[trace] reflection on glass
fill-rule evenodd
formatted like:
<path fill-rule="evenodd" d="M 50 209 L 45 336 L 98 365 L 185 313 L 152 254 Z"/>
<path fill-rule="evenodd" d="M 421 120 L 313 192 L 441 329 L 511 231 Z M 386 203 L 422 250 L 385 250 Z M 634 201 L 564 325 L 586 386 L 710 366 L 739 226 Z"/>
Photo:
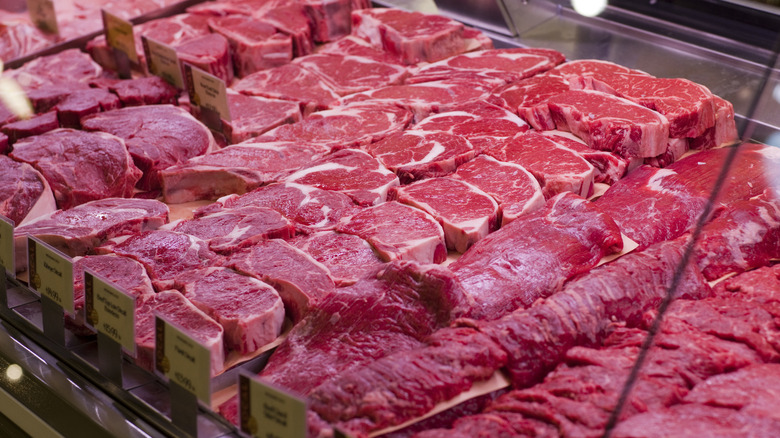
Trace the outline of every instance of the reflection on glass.
<path fill-rule="evenodd" d="M 572 0 L 572 6 L 575 11 L 580 14 L 587 17 L 594 17 L 602 13 L 605 9 L 607 5 L 607 0 Z"/>
<path fill-rule="evenodd" d="M 6 376 L 11 382 L 15 382 L 19 380 L 23 375 L 23 369 L 18 364 L 12 364 L 7 367 L 6 372 Z"/>

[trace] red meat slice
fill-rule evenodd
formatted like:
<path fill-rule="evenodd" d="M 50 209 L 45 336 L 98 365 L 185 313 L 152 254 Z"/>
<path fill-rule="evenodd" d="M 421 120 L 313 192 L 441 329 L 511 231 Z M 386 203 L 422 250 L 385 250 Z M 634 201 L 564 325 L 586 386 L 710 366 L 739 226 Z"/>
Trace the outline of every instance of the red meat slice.
<path fill-rule="evenodd" d="M 594 181 L 598 183 L 604 183 L 610 185 L 622 178 L 627 172 L 633 161 L 620 157 L 619 155 L 606 151 L 602 151 L 589 148 L 585 142 L 571 134 L 561 131 L 546 131 L 541 134 L 549 137 L 554 141 L 572 150 L 589 162 L 595 168 Z"/>
<path fill-rule="evenodd" d="M 254 278 L 226 268 L 213 267 L 190 272 L 182 278 L 184 295 L 192 304 L 215 320 L 223 327 L 226 347 L 241 354 L 249 354 L 273 341 L 280 334 L 284 318 L 284 306 L 278 293 L 270 286 Z"/>
<path fill-rule="evenodd" d="M 279 293 L 284 303 L 287 315 L 293 322 L 297 322 L 318 305 L 335 290 L 334 282 L 330 277 L 328 269 L 304 252 L 293 247 L 284 241 L 277 239 L 261 241 L 252 246 L 235 253 L 228 258 L 224 264 L 240 272 L 257 278 L 273 286 Z"/>
<path fill-rule="evenodd" d="M 355 203 L 362 206 L 375 205 L 384 202 L 391 187 L 399 185 L 399 181 L 395 174 L 381 165 L 378 161 L 363 151 L 352 149 L 345 149 L 326 156 L 316 161 L 310 166 L 304 168 L 290 175 L 284 179 L 285 182 L 311 186 L 326 190 L 341 192 L 352 198 Z"/>
<path fill-rule="evenodd" d="M 623 248 L 620 231 L 612 220 L 593 204 L 571 193 L 564 193 L 549 200 L 543 209 L 524 215 L 523 220 L 514 221 L 480 241 L 450 266 L 464 288 L 475 300 L 472 316 L 478 319 L 496 319 L 518 308 L 528 307 L 535 301 L 560 290 L 566 280 L 591 269 L 605 256 Z"/>
<path fill-rule="evenodd" d="M 258 10 L 252 13 L 253 17 L 270 24 L 276 28 L 281 32 L 290 36 L 293 43 L 293 58 L 310 54 L 314 46 L 311 20 L 306 13 L 304 5 L 299 3 L 283 3 L 279 4 L 270 4 L 266 7 Z"/>
<path fill-rule="evenodd" d="M 389 198 L 421 209 L 431 215 L 441 224 L 444 231 L 446 244 L 448 249 L 463 253 L 478 241 L 497 229 L 499 221 L 498 204 L 486 193 L 462 180 L 444 177 L 427 179 L 408 185 L 394 188 Z"/>
<path fill-rule="evenodd" d="M 115 94 L 103 89 L 90 89 L 86 90 L 78 90 L 74 92 L 66 97 L 56 105 L 56 109 L 59 122 L 62 127 L 77 129 L 81 127 L 80 120 L 82 117 L 102 111 L 109 111 L 120 107 L 120 100 Z"/>
<path fill-rule="evenodd" d="M 24 138 L 43 134 L 56 129 L 60 127 L 56 111 L 50 111 L 40 115 L 34 116 L 28 119 L 14 122 L 2 126 L 2 131 L 7 137 L 10 144 L 13 144 Z"/>
<path fill-rule="evenodd" d="M 362 210 L 350 217 L 342 219 L 335 230 L 347 234 L 354 234 L 368 241 L 374 248 L 382 259 L 386 261 L 401 260 L 412 260 L 422 263 L 440 263 L 444 261 L 447 255 L 443 229 L 434 218 L 423 211 L 394 201 L 390 201 Z"/>
<path fill-rule="evenodd" d="M 294 102 L 228 93 L 228 105 L 231 121 L 222 120 L 223 132 L 229 144 L 241 143 L 266 132 L 281 125 L 301 121 L 301 114 L 299 106 Z"/>
<path fill-rule="evenodd" d="M 228 40 L 220 34 L 213 33 L 194 38 L 177 46 L 176 51 L 182 66 L 189 64 L 223 80 L 227 84 L 231 84 L 234 77 L 233 64 Z M 184 69 L 182 73 L 184 78 Z"/>
<path fill-rule="evenodd" d="M 381 141 L 369 145 L 364 148 L 385 167 L 395 172 L 403 183 L 407 183 L 421 179 L 439 176 L 445 176 L 453 173 L 458 166 L 472 159 L 477 153 L 471 143 L 463 137 L 449 134 L 444 132 L 408 130 L 388 137 Z"/>
<path fill-rule="evenodd" d="M 89 83 L 93 79 L 100 77 L 103 72 L 101 67 L 90 59 L 89 56 L 77 49 L 68 49 L 53 55 L 39 57 L 16 69 L 8 70 L 3 73 L 5 77 L 16 80 L 26 92 L 51 85 L 58 86 L 64 95 L 69 94 L 76 85 Z"/>
<path fill-rule="evenodd" d="M 10 156 L 17 160 L 29 163 L 42 173 L 51 186 L 60 208 L 67 209 L 90 201 L 112 197 L 129 197 L 133 195 L 134 187 L 141 177 L 141 172 L 134 164 L 123 140 L 113 135 L 102 133 L 90 133 L 68 129 L 60 129 L 42 135 L 31 137 L 16 143 Z"/>
<path fill-rule="evenodd" d="M 323 231 L 311 234 L 299 236 L 290 241 L 290 244 L 304 251 L 328 268 L 335 283 L 339 287 L 351 285 L 360 279 L 377 271 L 383 261 L 376 255 L 368 242 L 357 236 L 329 231 Z"/>
<path fill-rule="evenodd" d="M 485 152 L 489 155 L 500 161 L 518 164 L 533 174 L 540 183 L 544 196 L 548 199 L 560 193 L 570 192 L 586 198 L 593 193 L 595 169 L 585 159 L 574 151 L 568 148 L 564 141 L 557 138 L 543 135 L 535 131 L 528 131 L 516 135 Z"/>
<path fill-rule="evenodd" d="M 337 95 L 343 96 L 386 86 L 401 84 L 408 74 L 408 69 L 400 64 L 380 61 L 372 58 L 351 55 L 329 54 L 318 53 L 298 58 L 293 62 L 298 65 L 322 78 Z"/>
<path fill-rule="evenodd" d="M 317 111 L 326 109 L 334 105 L 339 97 L 331 87 L 320 77 L 296 64 L 286 64 L 281 66 L 253 73 L 236 82 L 232 87 L 235 91 L 245 94 L 262 97 L 292 101 L 299 104 L 304 115 Z"/>
<path fill-rule="evenodd" d="M 84 307 L 84 272 L 87 270 L 109 281 L 120 288 L 124 292 L 136 297 L 155 294 L 152 284 L 142 264 L 130 258 L 113 255 L 89 255 L 73 258 L 74 292 L 74 306 L 77 311 Z"/>
<path fill-rule="evenodd" d="M 54 196 L 44 176 L 29 164 L 15 161 L 9 157 L 0 155 L 0 201 L 0 214 L 13 221 L 17 227 L 41 215 L 53 212 L 57 208 Z"/>
<path fill-rule="evenodd" d="M 294 143 L 245 143 L 224 148 L 213 153 L 192 158 L 181 164 L 172 166 L 160 172 L 163 199 L 169 203 L 180 203 L 205 199 L 212 199 L 232 194 L 243 194 L 265 184 L 275 182 L 326 154 L 329 150 L 324 147 Z"/>
<path fill-rule="evenodd" d="M 137 106 L 146 105 L 169 104 L 177 105 L 178 99 L 179 91 L 174 87 L 161 78 L 156 76 L 149 76 L 132 79 L 122 80 L 100 78 L 89 82 L 91 86 L 109 90 L 118 96 L 122 106 Z"/>
<path fill-rule="evenodd" d="M 313 36 L 315 42 L 326 42 L 331 41 L 349 34 L 351 30 L 351 13 L 353 0 L 303 0 L 306 12 L 312 21 Z"/>
<path fill-rule="evenodd" d="M 695 386 L 685 398 L 686 403 L 696 403 L 711 406 L 735 409 L 749 415 L 780 420 L 777 412 L 770 408 L 776 399 L 776 395 L 780 390 L 780 367 L 776 364 L 757 364 L 734 372 L 714 376 Z"/>
<path fill-rule="evenodd" d="M 230 15 L 223 17 L 215 17 L 208 21 L 211 30 L 224 36 L 229 42 L 234 70 L 237 77 L 243 77 L 261 70 L 280 66 L 289 63 L 292 59 L 293 45 L 291 37 L 278 32 L 274 26 L 244 15 Z"/>
<path fill-rule="evenodd" d="M 537 130 L 553 130 L 556 126 L 546 102 L 553 97 L 570 90 L 569 85 L 561 76 L 553 74 L 541 74 L 520 81 L 499 87 L 492 91 L 489 101 L 516 113 L 530 125 Z"/>
<path fill-rule="evenodd" d="M 332 42 L 323 45 L 318 48 L 317 53 L 322 54 L 349 55 L 373 59 L 384 62 L 397 64 L 401 63 L 398 57 L 372 45 L 364 39 L 352 35 L 348 35 Z"/>
<path fill-rule="evenodd" d="M 690 144 L 691 149 L 708 149 L 726 145 L 730 143 L 736 142 L 739 138 L 735 123 L 733 105 L 729 102 L 715 95 L 715 126 L 708 129 L 698 137 L 691 139 Z"/>
<path fill-rule="evenodd" d="M 222 210 L 196 218 L 179 222 L 169 228 L 174 231 L 192 235 L 206 241 L 211 250 L 220 253 L 231 253 L 260 241 L 275 238 L 288 239 L 295 234 L 295 229 L 291 222 L 275 210 L 264 207 L 246 207 Z"/>
<path fill-rule="evenodd" d="M 522 215 L 541 208 L 545 203 L 541 187 L 533 175 L 520 165 L 512 163 L 501 162 L 487 155 L 480 155 L 473 160 L 459 167 L 453 176 L 464 180 L 490 195 L 499 203 L 501 214 L 501 227 L 505 225 Z"/>

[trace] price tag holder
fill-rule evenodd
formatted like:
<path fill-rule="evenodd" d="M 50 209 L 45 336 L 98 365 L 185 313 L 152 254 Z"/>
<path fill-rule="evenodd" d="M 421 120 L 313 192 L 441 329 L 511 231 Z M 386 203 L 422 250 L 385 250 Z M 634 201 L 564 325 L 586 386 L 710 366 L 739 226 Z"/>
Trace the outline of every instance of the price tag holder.
<path fill-rule="evenodd" d="M 64 313 L 74 314 L 73 273 L 73 264 L 70 258 L 44 242 L 32 236 L 28 236 L 28 261 L 29 285 L 41 295 L 41 300 L 44 334 L 54 341 L 64 346 L 65 341 L 64 330 Z"/>
<path fill-rule="evenodd" d="M 112 48 L 114 52 L 120 77 L 126 79 L 130 78 L 130 71 L 131 65 L 138 65 L 139 61 L 137 53 L 135 49 L 135 42 L 132 23 L 102 9 L 101 10 L 104 28 L 104 32 L 108 46 Z"/>
<path fill-rule="evenodd" d="M 155 368 L 158 373 L 168 380 L 171 393 L 171 418 L 173 423 L 192 435 L 197 437 L 197 422 L 198 400 L 209 407 L 211 400 L 211 383 L 210 379 L 211 363 L 210 350 L 201 344 L 183 330 L 160 315 L 155 314 Z"/>
<path fill-rule="evenodd" d="M 221 120 L 231 121 L 227 97 L 227 88 L 225 82 L 219 78 L 189 64 L 185 63 L 184 66 L 186 83 L 191 105 L 195 107 L 202 122 L 212 129 L 221 133 L 223 130 Z"/>
<path fill-rule="evenodd" d="M 59 35 L 59 31 L 54 4 L 54 0 L 27 0 L 27 8 L 31 21 L 41 30 L 52 34 Z"/>
<path fill-rule="evenodd" d="M 181 69 L 176 51 L 172 47 L 141 35 L 141 37 L 148 69 L 151 73 L 161 78 L 178 89 L 184 89 L 184 84 L 182 78 Z"/>
<path fill-rule="evenodd" d="M 289 393 L 263 382 L 257 378 L 243 372 L 239 376 L 240 427 L 242 431 L 254 437 L 263 438 L 270 437 L 307 438 L 307 427 L 306 418 L 307 406 L 304 400 Z"/>
<path fill-rule="evenodd" d="M 84 274 L 85 302 L 85 318 L 87 326 L 98 332 L 98 363 L 100 371 L 118 386 L 122 386 L 122 350 L 135 357 L 136 352 L 135 333 L 135 316 L 136 298 L 123 291 L 111 282 L 103 279 L 87 269 Z"/>
<path fill-rule="evenodd" d="M 15 225 L 12 220 L 0 215 L 0 269 L 4 270 L 8 278 L 15 278 L 15 267 L 14 227 Z"/>

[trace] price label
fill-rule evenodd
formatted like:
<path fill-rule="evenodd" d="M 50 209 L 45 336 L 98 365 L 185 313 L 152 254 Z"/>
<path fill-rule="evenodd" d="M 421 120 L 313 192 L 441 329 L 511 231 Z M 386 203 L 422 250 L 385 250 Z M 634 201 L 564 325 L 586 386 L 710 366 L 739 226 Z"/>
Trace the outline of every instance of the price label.
<path fill-rule="evenodd" d="M 28 235 L 28 266 L 30 286 L 40 294 L 47 297 L 70 314 L 74 314 L 73 271 L 73 264 L 71 259 L 49 245 L 34 237 Z"/>
<path fill-rule="evenodd" d="M 194 394 L 203 404 L 210 405 L 211 396 L 210 379 L 211 359 L 209 349 L 161 316 L 155 315 L 155 365 L 158 372 L 190 393 Z"/>
<path fill-rule="evenodd" d="M 53 0 L 27 0 L 27 8 L 31 21 L 40 29 L 48 33 L 59 34 L 57 19 Z"/>
<path fill-rule="evenodd" d="M 122 291 L 112 283 L 103 279 L 89 271 L 85 271 L 84 285 L 85 289 L 85 313 L 87 325 L 115 341 L 128 353 L 135 357 L 135 312 L 136 298 Z"/>
<path fill-rule="evenodd" d="M 307 408 L 305 401 L 284 391 L 262 382 L 258 379 L 245 374 L 240 374 L 239 380 L 240 424 L 242 431 L 258 438 L 276 437 L 297 438 L 307 438 L 306 412 Z"/>
<path fill-rule="evenodd" d="M 191 65 L 185 63 L 185 78 L 190 99 L 190 103 L 200 108 L 216 112 L 220 118 L 227 121 L 231 121 L 230 113 L 228 105 L 226 86 L 223 80 Z"/>
<path fill-rule="evenodd" d="M 135 47 L 135 42 L 133 32 L 133 27 L 132 23 L 108 12 L 105 10 L 101 10 L 102 14 L 105 35 L 108 46 L 113 48 L 125 54 L 132 63 L 138 64 L 139 60 Z"/>
<path fill-rule="evenodd" d="M 0 215 L 0 269 L 5 269 L 5 270 L 9 278 L 14 278 L 15 274 L 14 222 L 12 220 Z"/>
<path fill-rule="evenodd" d="M 146 37 L 147 36 L 141 36 L 143 46 L 149 71 L 179 89 L 184 88 L 179 61 L 175 49 L 167 45 Z"/>

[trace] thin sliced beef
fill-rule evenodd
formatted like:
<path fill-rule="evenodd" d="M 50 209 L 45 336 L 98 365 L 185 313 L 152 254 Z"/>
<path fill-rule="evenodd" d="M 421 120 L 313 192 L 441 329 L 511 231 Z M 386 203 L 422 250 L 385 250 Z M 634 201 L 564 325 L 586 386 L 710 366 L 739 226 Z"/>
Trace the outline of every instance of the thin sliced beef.
<path fill-rule="evenodd" d="M 266 184 L 275 182 L 326 154 L 329 150 L 325 147 L 291 142 L 245 143 L 226 147 L 213 153 L 191 158 L 183 163 L 169 167 L 160 172 L 162 195 L 166 202 L 174 204 L 198 200 L 214 199 L 232 194 L 244 194 Z"/>
<path fill-rule="evenodd" d="M 546 297 L 561 289 L 566 280 L 593 268 L 604 256 L 620 250 L 622 243 L 619 229 L 611 219 L 593 204 L 573 194 L 565 193 L 552 198 L 541 210 L 526 214 L 522 220 L 514 221 L 480 241 L 450 266 L 464 289 L 476 300 L 470 316 L 477 319 L 497 319 L 519 308 L 527 308 L 538 299 Z"/>
<path fill-rule="evenodd" d="M 305 235 L 297 236 L 288 243 L 304 251 L 328 268 L 336 285 L 340 287 L 351 285 L 360 279 L 375 272 L 384 262 L 377 256 L 369 243 L 363 239 L 354 235 L 338 233 L 333 231 L 323 231 Z"/>
<path fill-rule="evenodd" d="M 362 151 L 353 149 L 345 149 L 323 157 L 310 165 L 284 178 L 284 182 L 300 184 L 343 193 L 352 198 L 355 203 L 362 206 L 376 205 L 386 201 L 389 189 L 400 184 L 398 177 L 368 154 Z"/>
<path fill-rule="evenodd" d="M 435 219 L 423 211 L 394 201 L 390 201 L 364 209 L 350 217 L 344 218 L 339 222 L 336 231 L 361 237 L 372 245 L 382 259 L 386 261 L 403 260 L 411 260 L 423 263 L 441 263 L 445 260 L 447 255 L 443 229 Z"/>
<path fill-rule="evenodd" d="M 253 246 L 234 253 L 224 261 L 224 265 L 245 274 L 253 276 L 273 286 L 279 293 L 285 305 L 286 313 L 293 322 L 297 322 L 335 290 L 335 286 L 327 268 L 304 252 L 293 247 L 284 241 L 277 239 L 256 242 Z"/>
<path fill-rule="evenodd" d="M 441 224 L 444 231 L 446 244 L 448 249 L 463 253 L 478 241 L 497 229 L 499 222 L 499 210 L 497 202 L 487 194 L 463 180 L 445 177 L 422 180 L 409 185 L 393 188 L 390 198 L 421 209 L 431 215 Z"/>

